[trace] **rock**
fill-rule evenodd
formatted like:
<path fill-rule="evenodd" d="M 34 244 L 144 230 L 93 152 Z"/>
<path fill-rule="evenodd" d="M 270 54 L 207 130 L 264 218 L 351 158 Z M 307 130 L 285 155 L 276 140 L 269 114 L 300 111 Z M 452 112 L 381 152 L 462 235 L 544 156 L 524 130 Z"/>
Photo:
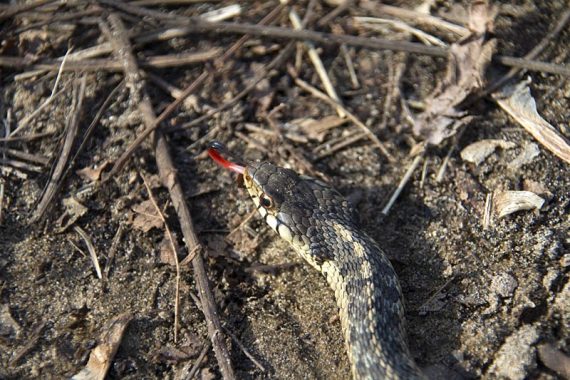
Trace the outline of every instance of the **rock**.
<path fill-rule="evenodd" d="M 501 297 L 506 298 L 513 296 L 514 291 L 518 285 L 518 283 L 515 278 L 511 275 L 507 273 L 503 273 L 498 275 L 494 276 L 491 282 L 491 290 L 495 293 Z"/>
<path fill-rule="evenodd" d="M 525 325 L 508 337 L 498 352 L 489 370 L 488 374 L 490 378 L 504 378 L 514 380 L 522 380 L 528 377 L 529 372 L 536 368 L 536 350 L 533 344 L 538 340 L 539 334 L 535 326 L 529 325 Z"/>
<path fill-rule="evenodd" d="M 490 155 L 499 147 L 505 149 L 509 149 L 514 148 L 516 144 L 507 141 L 495 139 L 484 139 L 471 144 L 464 148 L 460 153 L 461 158 L 466 161 L 479 165 Z"/>

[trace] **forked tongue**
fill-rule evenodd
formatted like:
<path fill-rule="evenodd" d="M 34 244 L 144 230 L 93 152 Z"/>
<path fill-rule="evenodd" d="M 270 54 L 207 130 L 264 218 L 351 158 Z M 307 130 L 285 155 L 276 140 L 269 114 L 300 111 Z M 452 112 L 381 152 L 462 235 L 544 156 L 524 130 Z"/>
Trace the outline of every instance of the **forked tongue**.
<path fill-rule="evenodd" d="M 240 165 L 234 162 L 228 160 L 224 158 L 222 154 L 229 155 L 225 146 L 221 143 L 217 141 L 210 142 L 208 149 L 208 154 L 216 163 L 225 168 L 233 171 L 239 174 L 243 174 L 245 170 L 245 166 Z"/>

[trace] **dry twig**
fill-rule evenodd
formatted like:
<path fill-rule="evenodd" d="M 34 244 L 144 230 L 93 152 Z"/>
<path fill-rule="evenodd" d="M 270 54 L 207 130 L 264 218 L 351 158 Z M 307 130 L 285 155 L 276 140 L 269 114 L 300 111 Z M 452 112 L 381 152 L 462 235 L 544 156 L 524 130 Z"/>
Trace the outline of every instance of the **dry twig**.
<path fill-rule="evenodd" d="M 26 58 L 7 56 L 0 56 L 0 66 L 15 68 L 27 68 L 41 72 L 60 70 L 63 66 L 63 71 L 109 71 L 120 72 L 122 68 L 122 63 L 111 59 L 83 59 L 78 61 L 69 59 L 64 67 L 58 60 L 49 60 L 37 63 Z M 152 56 L 146 57 L 140 61 L 139 66 L 153 68 L 166 68 L 184 66 L 209 61 L 218 56 L 221 50 L 217 48 L 213 48 L 208 50 L 198 52 Z M 34 71 L 35 76 L 38 72 Z"/>
<path fill-rule="evenodd" d="M 554 39 L 566 26 L 570 19 L 570 10 L 568 10 L 563 13 L 555 27 L 530 51 L 524 56 L 524 59 L 531 60 L 537 57 L 546 47 L 550 41 Z M 521 68 L 512 67 L 506 75 L 492 83 L 486 88 L 486 94 L 491 93 L 495 91 L 505 84 L 518 73 L 521 71 Z"/>
<path fill-rule="evenodd" d="M 320 79 L 327 94 L 336 102 L 342 105 L 342 103 L 329 77 L 322 61 L 313 43 L 306 41 L 304 43 L 307 49 L 307 53 Z M 289 16 L 291 23 L 296 30 L 302 30 L 303 28 L 300 18 L 294 9 L 290 9 Z M 338 107 L 335 109 L 340 117 L 344 117 L 344 111 Z"/>
<path fill-rule="evenodd" d="M 411 177 L 411 176 L 419 164 L 424 155 L 425 154 L 418 154 L 412 163 L 408 168 L 402 179 L 386 205 L 382 210 L 382 214 L 387 215 L 389 212 L 392 206 L 399 196 L 401 192 Z"/>
<path fill-rule="evenodd" d="M 120 242 L 121 242 L 124 231 L 124 224 L 119 224 L 117 231 L 113 239 L 108 255 L 104 270 L 104 280 L 108 280 L 110 272 L 113 262 L 115 256 Z"/>
<path fill-rule="evenodd" d="M 107 18 L 113 29 L 112 33 L 104 22 L 100 27 L 112 44 L 120 61 L 124 63 L 125 76 L 127 84 L 131 91 L 131 99 L 137 103 L 148 131 L 158 123 L 145 88 L 145 82 L 133 55 L 131 46 L 126 36 L 126 30 L 120 18 L 116 14 L 112 14 Z M 176 170 L 169 153 L 166 140 L 159 132 L 154 135 L 156 160 L 162 182 L 169 191 L 173 206 L 178 215 L 182 232 L 189 253 L 199 246 L 199 242 L 194 230 L 189 210 L 186 204 L 184 194 L 176 175 Z M 224 342 L 221 324 L 218 318 L 217 309 L 210 287 L 205 268 L 204 262 L 201 254 L 196 254 L 192 262 L 197 286 L 199 291 L 202 307 L 206 320 L 208 331 L 221 372 L 224 379 L 231 379 L 235 378 L 229 354 Z"/>
<path fill-rule="evenodd" d="M 156 119 L 154 124 L 150 125 L 140 134 L 115 163 L 111 171 L 103 178 L 103 183 L 120 171 L 131 155 L 152 132 L 159 127 L 162 122 L 174 112 L 177 108 L 189 95 L 195 91 L 210 77 L 211 73 L 205 70 L 184 90 L 180 96 L 167 106 L 161 114 Z M 184 127 L 189 127 L 201 122 L 224 109 L 224 106 L 230 106 L 239 100 L 255 87 L 255 86 L 263 77 L 258 80 L 254 80 L 252 84 L 245 89 L 232 100 L 221 107 L 195 120 Z M 235 43 L 220 57 L 220 61 L 223 62 L 229 59 L 247 40 L 250 36 L 244 36 Z M 278 56 L 275 60 L 266 67 L 267 72 L 282 61 L 287 55 L 288 48 L 285 48 Z M 278 15 L 283 6 L 282 5 L 276 8 L 260 21 L 260 23 L 269 23 Z"/>
<path fill-rule="evenodd" d="M 17 4 L 12 5 L 8 8 L 0 13 L 0 22 L 5 20 L 10 19 L 20 13 L 23 13 L 45 5 L 47 5 L 55 2 L 55 0 L 38 0 L 36 1 L 27 3 Z"/>
<path fill-rule="evenodd" d="M 198 20 L 190 26 L 186 25 L 192 31 L 208 31 L 221 33 L 254 35 L 264 37 L 282 38 L 290 40 L 306 40 L 325 45 L 339 45 L 343 44 L 377 50 L 390 50 L 444 58 L 448 56 L 448 49 L 435 46 L 427 46 L 417 43 L 405 41 L 398 41 L 375 38 L 369 38 L 347 35 L 342 35 L 304 30 L 297 30 L 273 26 L 260 26 L 255 24 L 222 22 L 218 23 L 210 23 L 202 20 Z M 570 67 L 550 63 L 500 55 L 495 55 L 492 61 L 506 66 L 561 75 L 570 76 Z M 190 21 L 185 20 L 185 25 Z"/>
<path fill-rule="evenodd" d="M 176 344 L 178 340 L 179 318 L 179 300 L 180 278 L 180 268 L 177 253 L 177 249 L 171 232 L 167 222 L 161 210 L 153 196 L 152 191 L 146 179 L 142 173 L 139 173 L 142 179 L 150 200 L 155 208 L 157 213 L 163 224 L 169 241 L 173 257 L 173 261 L 175 265 L 176 274 L 175 289 L 174 334 L 174 341 Z"/>
<path fill-rule="evenodd" d="M 369 128 L 364 124 L 353 114 L 345 108 L 340 104 L 336 102 L 328 96 L 312 86 L 306 82 L 297 77 L 296 73 L 295 73 L 290 70 L 290 74 L 295 78 L 295 83 L 301 88 L 310 93 L 314 96 L 328 103 L 334 107 L 342 107 L 343 110 L 348 118 L 357 126 L 363 130 L 374 144 L 386 157 L 390 162 L 394 162 L 395 160 L 393 156 L 391 155 L 383 144 Z"/>
<path fill-rule="evenodd" d="M 82 228 L 78 226 L 74 226 L 74 229 L 79 235 L 83 240 L 87 248 L 94 266 L 98 278 L 102 280 L 102 274 L 99 262 L 95 248 L 90 238 L 86 232 Z"/>
<path fill-rule="evenodd" d="M 64 177 L 64 173 L 78 130 L 87 81 L 87 77 L 83 76 L 80 81 L 79 86 L 74 93 L 72 114 L 67 124 L 67 131 L 64 143 L 59 157 L 47 186 L 35 211 L 30 220 L 30 223 L 35 223 L 43 216 L 46 210 L 59 188 Z"/>
<path fill-rule="evenodd" d="M 105 377 L 111 365 L 122 340 L 124 332 L 133 317 L 128 311 L 115 317 L 106 323 L 101 334 L 98 345 L 91 351 L 87 365 L 70 379 L 74 380 L 103 380 Z"/>
<path fill-rule="evenodd" d="M 46 157 L 13 149 L 8 149 L 0 148 L 0 152 L 9 156 L 17 158 L 44 166 L 48 165 L 49 161 L 50 160 Z"/>
<path fill-rule="evenodd" d="M 46 325 L 46 321 L 42 321 L 37 324 L 34 328 L 31 336 L 29 340 L 25 343 L 23 347 L 16 351 L 14 353 L 8 364 L 12 367 L 16 366 L 24 356 L 28 354 L 34 347 L 38 341 L 41 336 Z"/>
<path fill-rule="evenodd" d="M 377 3 L 379 2 L 366 0 L 361 2 L 360 6 L 365 9 L 372 12 L 375 16 L 380 17 L 390 16 L 402 19 L 408 20 L 411 22 L 419 24 L 428 25 L 445 31 L 449 31 L 461 37 L 465 37 L 469 34 L 469 30 L 463 26 L 452 23 L 431 15 L 408 9 Z"/>

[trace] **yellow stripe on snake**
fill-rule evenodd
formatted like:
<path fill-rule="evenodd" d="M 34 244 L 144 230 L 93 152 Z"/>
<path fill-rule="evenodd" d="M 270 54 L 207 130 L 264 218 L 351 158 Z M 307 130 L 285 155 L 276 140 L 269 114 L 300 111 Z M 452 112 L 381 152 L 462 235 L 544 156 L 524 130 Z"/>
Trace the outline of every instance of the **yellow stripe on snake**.
<path fill-rule="evenodd" d="M 404 328 L 404 315 L 401 290 L 397 276 L 387 257 L 375 241 L 358 228 L 351 208 L 346 200 L 333 188 L 313 178 L 299 175 L 293 171 L 279 167 L 267 162 L 251 163 L 244 166 L 225 160 L 217 151 L 223 148 L 216 142 L 209 150 L 211 156 L 220 164 L 243 175 L 244 183 L 259 212 L 270 227 L 291 244 L 302 257 L 325 276 L 330 287 L 334 290 L 352 373 L 355 379 L 415 379 L 424 377 L 411 357 L 407 346 Z"/>

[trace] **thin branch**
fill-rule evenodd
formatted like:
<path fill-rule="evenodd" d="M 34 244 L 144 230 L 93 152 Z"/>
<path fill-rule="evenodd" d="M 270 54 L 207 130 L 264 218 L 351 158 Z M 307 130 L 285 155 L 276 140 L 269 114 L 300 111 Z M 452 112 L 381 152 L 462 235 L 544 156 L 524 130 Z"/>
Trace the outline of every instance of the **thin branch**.
<path fill-rule="evenodd" d="M 203 62 L 211 60 L 218 56 L 222 49 L 214 48 L 204 51 L 188 53 L 151 56 L 146 57 L 140 60 L 139 64 L 143 67 L 156 68 L 164 68 L 184 66 Z M 65 71 L 107 71 L 120 72 L 122 68 L 122 63 L 111 59 L 94 59 L 72 60 L 69 59 L 63 69 Z M 0 56 L 0 66 L 15 68 L 28 68 L 33 70 L 52 71 L 59 70 L 62 66 L 61 62 L 57 59 L 53 59 L 37 63 L 25 58 L 9 56 Z"/>
<path fill-rule="evenodd" d="M 409 9 L 402 8 L 379 3 L 375 1 L 362 1 L 360 4 L 361 7 L 373 13 L 377 17 L 383 17 L 390 16 L 411 21 L 418 24 L 428 25 L 439 29 L 452 32 L 461 37 L 467 37 L 470 33 L 469 29 L 459 25 L 446 21 L 434 16 Z"/>
<path fill-rule="evenodd" d="M 101 269 L 95 248 L 90 238 L 86 232 L 82 228 L 78 226 L 74 226 L 74 229 L 83 240 L 88 250 L 98 278 L 101 280 L 103 278 L 102 275 Z"/>
<path fill-rule="evenodd" d="M 388 215 L 391 208 L 399 196 L 405 186 L 411 177 L 411 176 L 419 164 L 424 155 L 425 154 L 418 154 L 412 163 L 407 170 L 399 184 L 386 205 L 381 211 L 383 215 Z"/>
<path fill-rule="evenodd" d="M 10 149 L 0 148 L 0 152 L 4 153 L 9 156 L 21 159 L 25 161 L 36 163 L 44 166 L 48 165 L 49 161 L 47 157 L 29 153 L 21 151 L 14 149 Z"/>
<path fill-rule="evenodd" d="M 28 3 L 16 4 L 11 6 L 5 10 L 0 13 L 0 22 L 12 18 L 20 13 L 26 12 L 45 5 L 56 2 L 53 0 L 39 0 L 37 1 Z"/>
<path fill-rule="evenodd" d="M 306 40 L 325 45 L 339 45 L 343 44 L 377 50 L 389 50 L 447 58 L 448 49 L 434 46 L 425 46 L 421 44 L 407 41 L 397 41 L 378 38 L 369 38 L 347 35 L 342 35 L 306 30 L 295 30 L 288 28 L 272 26 L 266 26 L 246 23 L 220 22 L 209 22 L 199 18 L 187 18 L 175 15 L 134 6 L 114 0 L 99 0 L 99 2 L 118 8 L 126 12 L 140 16 L 157 18 L 171 23 L 175 23 L 185 28 L 190 32 L 210 32 L 230 34 L 246 34 L 254 36 L 291 39 L 302 41 Z M 546 72 L 559 75 L 570 76 L 570 67 L 537 61 L 532 61 L 524 59 L 497 55 L 492 58 L 497 63 L 513 67 L 523 68 L 528 70 Z"/>
<path fill-rule="evenodd" d="M 536 58 L 546 47 L 550 41 L 554 39 L 565 27 L 570 19 L 570 10 L 566 10 L 562 15 L 554 28 L 532 49 L 524 56 L 524 60 L 530 60 Z M 522 69 L 517 67 L 512 67 L 506 75 L 494 82 L 490 84 L 486 90 L 486 93 L 491 93 L 498 89 L 517 74 Z"/>
<path fill-rule="evenodd" d="M 119 244 L 122 240 L 123 235 L 125 226 L 123 224 L 119 224 L 117 231 L 113 239 L 108 255 L 103 274 L 104 275 L 104 279 L 106 282 L 109 278 L 110 271 L 113 263 L 114 258 L 116 254 Z"/>
<path fill-rule="evenodd" d="M 4 166 L 12 166 L 10 167 L 21 169 L 32 172 L 36 172 L 40 173 L 44 170 L 39 166 L 26 163 L 19 160 L 6 158 L 0 158 L 0 164 Z"/>
<path fill-rule="evenodd" d="M 295 30 L 283 27 L 269 26 L 259 26 L 254 24 L 221 22 L 212 23 L 198 19 L 192 26 L 185 26 L 196 32 L 204 31 L 231 34 L 246 34 L 258 36 L 299 40 L 306 40 L 325 45 L 339 45 L 343 44 L 376 50 L 389 50 L 446 58 L 448 54 L 448 49 L 435 46 L 426 46 L 422 44 L 405 41 L 397 41 L 378 38 L 369 38 L 347 35 L 342 35 L 306 30 Z M 570 76 L 570 66 L 560 65 L 514 57 L 495 55 L 492 60 L 502 65 L 555 74 Z"/>
<path fill-rule="evenodd" d="M 7 137 L 0 138 L 0 142 L 6 142 L 27 141 L 32 141 L 38 139 L 40 139 L 54 135 L 54 132 L 50 131 L 51 132 L 47 132 L 31 134 L 19 136 Z"/>
<path fill-rule="evenodd" d="M 116 14 L 112 14 L 107 18 L 113 29 L 112 33 L 104 22 L 100 24 L 101 29 L 114 47 L 116 55 L 124 65 L 125 76 L 127 85 L 131 92 L 131 100 L 137 103 L 147 130 L 158 124 L 148 94 L 146 93 L 144 76 L 140 70 L 134 57 L 123 22 Z M 202 255 L 197 253 L 192 261 L 197 286 L 200 295 L 202 306 L 208 329 L 208 334 L 212 343 L 221 372 L 224 379 L 235 379 L 230 357 L 223 338 L 222 328 L 218 316 L 216 304 L 212 295 Z M 174 207 L 178 215 L 182 232 L 188 251 L 191 252 L 200 243 L 194 231 L 190 213 L 185 201 L 184 193 L 176 175 L 176 170 L 170 156 L 165 138 L 161 134 L 155 133 L 155 154 L 160 176 L 164 186 L 168 189 Z"/>
<path fill-rule="evenodd" d="M 68 123 L 67 131 L 64 143 L 59 157 L 51 177 L 40 201 L 35 211 L 30 220 L 30 224 L 38 221 L 44 214 L 46 210 L 59 188 L 64 177 L 64 171 L 68 161 L 77 133 L 80 121 L 80 117 L 82 110 L 83 102 L 85 95 L 87 77 L 83 76 L 80 81 L 78 93 L 74 100 L 75 105 Z"/>
<path fill-rule="evenodd" d="M 313 43 L 306 41 L 304 43 L 306 47 L 308 55 L 320 79 L 325 90 L 330 97 L 341 105 L 342 103 L 330 79 L 322 61 Z M 294 29 L 299 30 L 303 29 L 300 18 L 293 8 L 289 13 L 289 17 Z M 341 108 L 337 107 L 336 110 L 340 117 L 345 117 L 345 116 Z"/>
<path fill-rule="evenodd" d="M 187 87 L 180 96 L 167 106 L 161 114 L 156 119 L 154 124 L 150 125 L 144 130 L 118 159 L 109 173 L 103 179 L 104 182 L 111 178 L 121 170 L 131 155 L 154 130 L 158 128 L 163 121 L 167 119 L 188 96 L 194 92 L 213 74 L 206 70 Z M 244 96 L 255 87 L 259 81 L 261 81 L 267 72 L 286 59 L 288 50 L 287 46 L 272 63 L 268 64 L 265 69 L 264 75 L 259 77 L 259 80 L 255 80 L 244 90 L 228 103 L 234 104 L 233 101 L 236 102 Z M 220 58 L 221 63 L 227 61 L 249 38 L 249 36 L 243 36 L 226 51 Z M 283 7 L 281 4 L 261 20 L 260 23 L 269 23 L 278 15 Z M 182 126 L 185 128 L 195 125 L 210 117 L 225 108 L 220 108 L 196 119 L 188 125 Z"/>
<path fill-rule="evenodd" d="M 351 121 L 357 126 L 362 129 L 364 133 L 366 133 L 368 137 L 374 144 L 386 157 L 390 162 L 394 162 L 395 160 L 393 156 L 389 152 L 384 145 L 370 129 L 364 124 L 353 114 L 340 104 L 335 101 L 325 94 L 299 78 L 297 78 L 295 73 L 290 73 L 295 79 L 295 83 L 301 88 L 310 93 L 314 96 L 326 102 L 330 105 L 334 107 L 341 107 L 344 112 Z"/>
<path fill-rule="evenodd" d="M 42 321 L 35 325 L 32 332 L 31 336 L 27 342 L 23 346 L 23 347 L 16 351 L 8 362 L 9 367 L 15 367 L 19 363 L 21 359 L 29 353 L 34 347 L 40 338 L 47 323 L 46 321 Z"/>
<path fill-rule="evenodd" d="M 175 300 L 174 333 L 174 341 L 176 344 L 178 340 L 179 318 L 179 306 L 180 272 L 180 268 L 178 259 L 177 250 L 172 233 L 165 218 L 152 193 L 152 191 L 144 175 L 140 173 L 142 179 L 150 200 L 155 208 L 165 228 L 172 252 L 173 257 L 175 265 L 176 274 L 175 291 Z"/>

